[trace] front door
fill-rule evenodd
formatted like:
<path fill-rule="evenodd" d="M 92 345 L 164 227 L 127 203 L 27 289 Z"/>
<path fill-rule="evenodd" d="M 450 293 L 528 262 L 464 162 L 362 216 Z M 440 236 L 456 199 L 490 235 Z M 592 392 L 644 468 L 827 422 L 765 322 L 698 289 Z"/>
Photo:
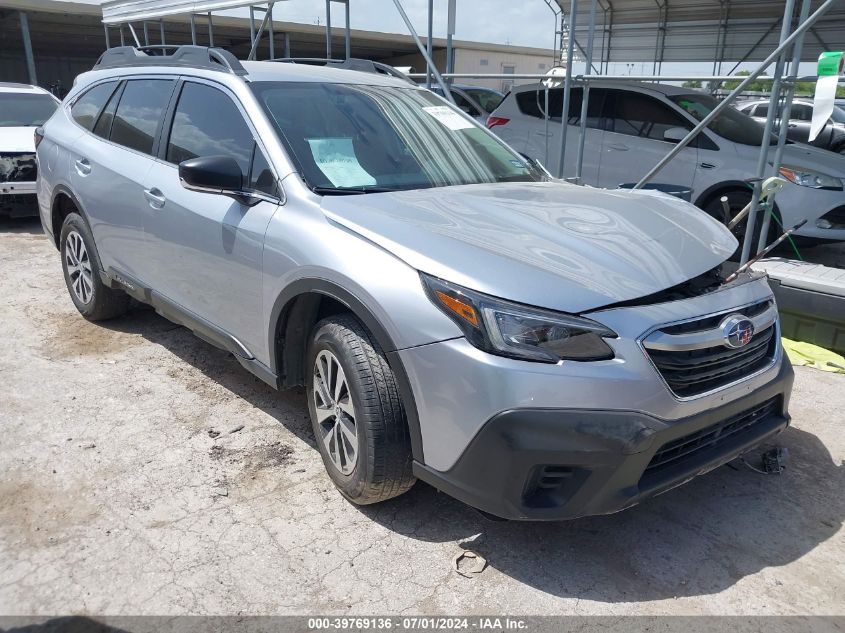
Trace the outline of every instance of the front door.
<path fill-rule="evenodd" d="M 149 252 L 157 267 L 155 288 L 169 300 L 234 337 L 253 353 L 266 345 L 266 326 L 262 321 L 262 256 L 265 231 L 272 216 L 278 208 L 276 179 L 264 154 L 233 95 L 213 85 L 192 80 L 183 83 L 159 160 L 155 162 L 146 179 L 146 188 L 151 197 L 149 204 L 152 217 L 146 229 Z M 221 155 L 234 157 L 241 167 L 246 187 L 264 194 L 267 199 L 248 203 L 219 194 L 193 191 L 181 186 L 177 164 L 190 158 Z"/>

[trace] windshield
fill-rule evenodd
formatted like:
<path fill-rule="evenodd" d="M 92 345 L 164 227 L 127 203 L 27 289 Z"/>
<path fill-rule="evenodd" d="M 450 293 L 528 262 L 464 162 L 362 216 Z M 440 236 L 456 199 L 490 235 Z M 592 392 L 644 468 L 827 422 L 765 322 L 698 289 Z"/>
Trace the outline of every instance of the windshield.
<path fill-rule="evenodd" d="M 255 82 L 251 87 L 275 126 L 282 141 L 309 187 L 318 193 L 355 193 L 481 183 L 540 180 L 541 176 L 523 159 L 486 130 L 430 92 L 424 89 L 346 84 Z"/>
<path fill-rule="evenodd" d="M 41 94 L 0 93 L 0 127 L 13 127 L 36 126 L 42 125 L 53 113 L 59 104 L 49 95 Z"/>
<path fill-rule="evenodd" d="M 475 88 L 463 88 L 464 92 L 468 94 L 473 99 L 489 114 L 499 105 L 503 98 L 503 94 L 491 89 Z"/>
<path fill-rule="evenodd" d="M 745 114 L 731 107 L 724 110 L 708 125 L 708 129 L 725 139 L 738 144 L 756 146 L 760 146 L 763 140 L 764 126 Z M 703 120 L 720 102 L 712 96 L 701 93 L 670 96 L 669 98 L 684 109 L 698 121 Z M 776 144 L 777 138 L 773 135 L 769 144 Z"/>

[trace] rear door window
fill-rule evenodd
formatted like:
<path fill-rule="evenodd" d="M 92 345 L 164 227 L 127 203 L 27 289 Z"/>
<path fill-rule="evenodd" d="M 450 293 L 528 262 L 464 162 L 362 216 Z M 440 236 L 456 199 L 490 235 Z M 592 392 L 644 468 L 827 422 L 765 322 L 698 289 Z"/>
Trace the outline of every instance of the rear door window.
<path fill-rule="evenodd" d="M 692 126 L 681 115 L 656 99 L 645 94 L 620 90 L 610 90 L 613 97 L 612 109 L 609 110 L 608 130 L 617 133 L 663 141 L 665 132 L 669 129 L 679 127 L 689 130 Z"/>
<path fill-rule="evenodd" d="M 109 140 L 113 142 L 144 153 L 152 154 L 156 137 L 174 86 L 174 80 L 154 79 L 138 79 L 128 81 L 121 97 L 115 113 Z"/>
<path fill-rule="evenodd" d="M 78 124 L 90 131 L 93 129 L 101 110 L 112 94 L 118 83 L 117 81 L 112 81 L 99 84 L 93 87 L 80 96 L 71 107 L 71 115 Z"/>

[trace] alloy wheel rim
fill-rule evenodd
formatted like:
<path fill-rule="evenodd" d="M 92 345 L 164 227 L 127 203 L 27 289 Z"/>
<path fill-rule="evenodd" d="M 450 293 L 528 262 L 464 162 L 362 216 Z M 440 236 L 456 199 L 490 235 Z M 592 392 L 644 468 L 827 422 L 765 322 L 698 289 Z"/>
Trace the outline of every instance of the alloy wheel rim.
<path fill-rule="evenodd" d="M 65 247 L 65 263 L 71 289 L 77 299 L 87 305 L 93 297 L 93 275 L 89 255 L 82 237 L 77 231 L 71 231 L 67 237 Z"/>
<path fill-rule="evenodd" d="M 313 378 L 313 395 L 320 439 L 333 465 L 344 475 L 351 474 L 357 462 L 358 454 L 358 438 L 355 411 L 346 377 L 337 358 L 329 350 L 321 350 L 316 357 Z"/>

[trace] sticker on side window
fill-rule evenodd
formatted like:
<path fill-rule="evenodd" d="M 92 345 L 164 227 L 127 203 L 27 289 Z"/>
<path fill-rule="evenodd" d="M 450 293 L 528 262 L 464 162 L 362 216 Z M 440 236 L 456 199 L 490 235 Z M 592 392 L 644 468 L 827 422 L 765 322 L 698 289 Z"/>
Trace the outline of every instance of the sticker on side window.
<path fill-rule="evenodd" d="M 352 138 L 317 138 L 315 139 L 307 139 L 315 162 L 317 166 L 335 187 L 358 187 L 378 184 L 375 179 L 362 167 L 355 152 Z"/>
<path fill-rule="evenodd" d="M 447 106 L 431 106 L 429 107 L 424 107 L 423 110 L 451 130 L 456 130 L 466 129 L 474 127 L 472 123 Z"/>

